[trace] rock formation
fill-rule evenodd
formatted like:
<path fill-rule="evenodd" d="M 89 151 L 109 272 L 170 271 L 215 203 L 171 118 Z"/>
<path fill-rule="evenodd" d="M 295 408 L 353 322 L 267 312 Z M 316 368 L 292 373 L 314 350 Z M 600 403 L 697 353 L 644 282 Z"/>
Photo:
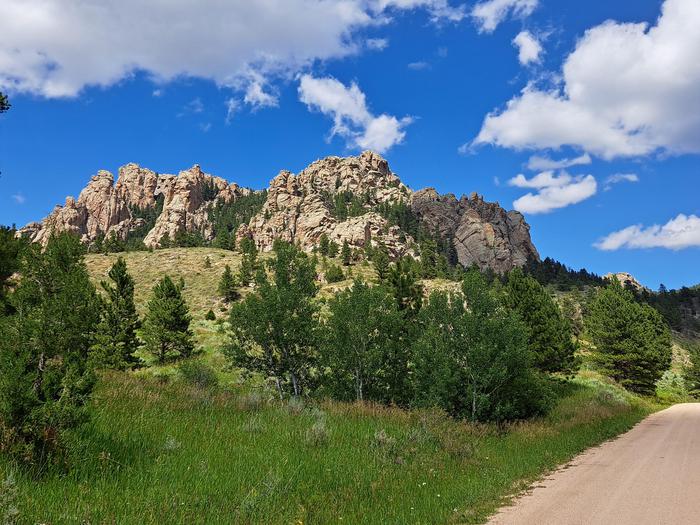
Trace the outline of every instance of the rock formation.
<path fill-rule="evenodd" d="M 631 289 L 640 292 L 646 289 L 634 276 L 628 273 L 624 272 L 619 272 L 617 273 L 609 273 L 604 276 L 605 279 L 610 280 L 616 279 L 623 287 Z"/>
<path fill-rule="evenodd" d="M 525 265 L 530 258 L 539 259 L 539 255 L 530 238 L 529 227 L 521 213 L 514 211 L 507 212 L 496 203 L 485 202 L 482 197 L 473 192 L 470 197 L 462 196 L 459 200 L 452 194 L 441 196 L 432 187 L 413 193 L 411 203 L 412 209 L 424 226 L 431 232 L 438 232 L 441 237 L 450 240 L 456 252 L 458 262 L 467 268 L 475 264 L 481 268 L 490 268 L 499 273 L 503 273 L 515 267 Z"/>
<path fill-rule="evenodd" d="M 529 227 L 519 212 L 503 210 L 497 203 L 488 203 L 476 194 L 458 199 L 453 194 L 441 195 L 431 188 L 413 192 L 389 169 L 387 161 L 377 154 L 367 151 L 356 157 L 330 157 L 316 161 L 297 174 L 282 170 L 270 183 L 266 200 L 259 211 L 235 232 L 238 239 L 249 236 L 263 252 L 271 250 L 274 240 L 278 238 L 297 243 L 307 251 L 317 246 L 322 235 L 339 244 L 346 241 L 354 249 L 383 244 L 394 257 L 406 254 L 416 256 L 420 251 L 413 236 L 419 230 L 439 237 L 444 244 L 451 245 L 457 261 L 466 267 L 473 265 L 503 272 L 539 256 L 530 239 Z M 41 222 L 28 225 L 19 232 L 38 242 L 45 243 L 52 232 L 71 231 L 88 243 L 113 234 L 124 240 L 135 230 L 144 231 L 143 242 L 150 247 L 157 247 L 166 234 L 172 241 L 179 232 L 199 232 L 205 240 L 211 240 L 216 233 L 208 212 L 213 202 L 229 203 L 250 194 L 250 190 L 204 173 L 197 165 L 176 175 L 161 175 L 132 163 L 120 168 L 116 185 L 110 172 L 101 171 L 91 179 L 76 201 L 70 197 Z M 396 219 L 397 214 L 412 221 L 410 227 Z"/>
<path fill-rule="evenodd" d="M 27 236 L 33 241 L 45 244 L 52 232 L 71 232 L 80 236 L 83 242 L 90 243 L 102 236 L 107 237 L 113 235 L 122 240 L 126 239 L 130 232 L 144 225 L 144 219 L 137 215 L 158 208 L 158 200 L 162 201 L 162 211 L 143 241 L 147 246 L 156 247 L 166 232 L 172 239 L 180 231 L 198 231 L 208 238 L 212 235 L 207 212 L 208 206 L 218 200 L 229 202 L 251 192 L 223 179 L 203 173 L 198 165 L 182 172 L 177 176 L 157 173 L 134 164 L 127 164 L 119 169 L 119 176 L 115 185 L 111 172 L 102 170 L 92 177 L 77 199 L 68 196 L 64 206 L 57 206 L 42 222 L 29 224 L 18 232 Z"/>

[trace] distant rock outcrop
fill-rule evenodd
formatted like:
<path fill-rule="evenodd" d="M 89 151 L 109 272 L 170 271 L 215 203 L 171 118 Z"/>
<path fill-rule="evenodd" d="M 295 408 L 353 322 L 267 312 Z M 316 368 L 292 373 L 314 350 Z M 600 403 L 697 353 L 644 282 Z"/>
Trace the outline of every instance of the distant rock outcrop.
<path fill-rule="evenodd" d="M 634 276 L 628 273 L 624 272 L 619 272 L 617 273 L 609 273 L 604 276 L 605 279 L 610 280 L 616 279 L 623 287 L 631 289 L 635 291 L 640 292 L 648 289 L 640 283 Z"/>
<path fill-rule="evenodd" d="M 441 238 L 442 243 L 452 247 L 456 260 L 466 267 L 474 265 L 501 273 L 540 257 L 530 239 L 529 227 L 520 213 L 513 211 L 508 212 L 495 203 L 486 202 L 476 194 L 458 199 L 453 194 L 441 195 L 431 188 L 413 192 L 390 170 L 387 161 L 377 154 L 367 151 L 355 157 L 329 157 L 314 162 L 298 174 L 283 170 L 271 181 L 265 202 L 235 233 L 237 238 L 250 237 L 263 252 L 271 250 L 275 239 L 285 239 L 309 250 L 318 245 L 323 236 L 339 244 L 346 242 L 354 249 L 384 245 L 392 256 L 419 255 L 415 237 L 419 231 Z M 70 197 L 41 222 L 28 225 L 19 232 L 38 242 L 45 243 L 52 232 L 69 231 L 78 234 L 86 244 L 113 234 L 123 240 L 136 230 L 144 232 L 143 242 L 150 247 L 157 247 L 166 235 L 172 240 L 181 232 L 197 232 L 207 241 L 216 235 L 209 211 L 214 203 L 230 203 L 250 194 L 250 190 L 204 173 L 197 165 L 176 175 L 161 175 L 132 163 L 120 168 L 116 185 L 110 172 L 101 171 L 91 179 L 76 201 Z"/>

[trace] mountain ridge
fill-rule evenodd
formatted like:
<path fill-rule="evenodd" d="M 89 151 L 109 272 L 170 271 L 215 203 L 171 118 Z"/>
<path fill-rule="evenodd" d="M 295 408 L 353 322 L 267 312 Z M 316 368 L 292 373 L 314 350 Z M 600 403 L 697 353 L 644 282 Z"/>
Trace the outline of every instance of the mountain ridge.
<path fill-rule="evenodd" d="M 147 247 L 158 248 L 183 234 L 196 234 L 205 242 L 211 241 L 219 234 L 234 237 L 239 241 L 244 237 L 252 238 L 260 250 L 269 251 L 277 238 L 297 243 L 307 252 L 317 246 L 323 236 L 339 244 L 347 242 L 351 249 L 384 246 L 391 256 L 419 255 L 419 245 L 429 239 L 438 243 L 451 261 L 466 267 L 474 265 L 501 273 L 540 257 L 530 238 L 529 226 L 520 212 L 504 210 L 498 203 L 489 203 L 476 193 L 458 198 L 452 194 L 440 195 L 433 187 L 413 191 L 390 169 L 387 161 L 375 152 L 366 151 L 357 156 L 340 157 L 332 156 L 317 160 L 296 174 L 284 169 L 270 181 L 268 190 L 251 190 L 206 173 L 197 165 L 176 175 L 159 173 L 132 163 L 120 167 L 116 183 L 111 172 L 101 170 L 92 177 L 77 199 L 69 197 L 40 222 L 29 223 L 18 232 L 44 245 L 52 232 L 68 231 L 78 235 L 88 245 L 110 237 L 124 241 L 135 237 Z M 240 223 L 230 221 L 225 228 L 213 220 L 212 211 L 216 206 L 220 210 L 255 195 L 263 197 Z"/>

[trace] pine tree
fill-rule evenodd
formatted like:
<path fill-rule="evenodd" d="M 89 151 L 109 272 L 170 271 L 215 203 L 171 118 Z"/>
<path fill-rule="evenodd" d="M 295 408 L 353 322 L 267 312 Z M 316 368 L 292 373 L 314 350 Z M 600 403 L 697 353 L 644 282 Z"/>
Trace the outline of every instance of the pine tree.
<path fill-rule="evenodd" d="M 134 302 L 134 280 L 128 272 L 125 260 L 120 256 L 108 273 L 111 282 L 102 281 L 101 285 L 106 297 L 102 300 L 101 319 L 97 327 L 95 342 L 90 351 L 90 359 L 92 364 L 97 367 L 120 369 L 126 369 L 137 363 L 139 359 L 134 355 L 140 345 L 136 332 L 140 326 L 140 322 Z"/>
<path fill-rule="evenodd" d="M 210 269 L 212 266 L 211 261 L 209 256 L 206 256 L 205 258 L 203 267 L 206 269 Z"/>
<path fill-rule="evenodd" d="M 540 370 L 546 372 L 572 372 L 575 363 L 574 354 L 576 347 L 573 341 L 571 326 L 545 288 L 534 279 L 526 275 L 519 269 L 514 269 L 509 275 L 506 287 L 506 301 L 509 307 L 518 313 L 528 329 L 528 347 L 532 355 L 534 365 Z"/>
<path fill-rule="evenodd" d="M 388 279 L 388 283 L 392 290 L 399 309 L 408 317 L 415 315 L 420 309 L 422 304 L 423 288 L 419 281 L 413 266 L 412 260 L 407 257 L 403 257 L 397 260 L 389 272 Z"/>
<path fill-rule="evenodd" d="M 12 284 L 11 277 L 19 270 L 21 258 L 22 249 L 25 243 L 23 240 L 16 237 L 14 228 L 0 227 L 0 317 L 10 312 L 11 308 L 7 300 L 7 296 Z"/>
<path fill-rule="evenodd" d="M 377 277 L 380 282 L 385 282 L 389 275 L 390 266 L 389 257 L 386 247 L 382 244 L 374 251 L 373 264 Z"/>
<path fill-rule="evenodd" d="M 11 106 L 8 99 L 6 95 L 1 92 L 0 93 L 0 113 L 3 113 L 9 110 Z"/>
<path fill-rule="evenodd" d="M 659 313 L 650 306 L 636 302 L 633 294 L 615 281 L 611 285 L 599 290 L 589 306 L 589 313 L 585 321 L 586 331 L 595 346 L 594 359 L 604 372 L 630 390 L 644 394 L 653 394 L 656 382 L 668 368 L 671 362 L 671 343 L 670 330 Z"/>
<path fill-rule="evenodd" d="M 225 268 L 218 285 L 218 292 L 221 297 L 223 297 L 225 302 L 235 302 L 240 296 L 237 290 L 237 284 L 229 265 L 225 265 Z"/>
<path fill-rule="evenodd" d="M 338 244 L 334 241 L 330 241 L 329 246 L 328 252 L 328 256 L 331 258 L 335 258 L 338 254 L 339 249 Z"/>
<path fill-rule="evenodd" d="M 176 285 L 167 274 L 154 286 L 152 298 L 149 302 L 142 332 L 146 350 L 156 357 L 159 363 L 163 363 L 170 357 L 189 357 L 193 350 L 193 334 L 189 327 L 191 319 L 188 307 L 181 293 L 181 287 Z"/>
<path fill-rule="evenodd" d="M 63 453 L 63 432 L 84 422 L 88 415 L 84 408 L 94 386 L 94 375 L 88 364 L 88 354 L 99 319 L 99 300 L 83 260 L 85 249 L 76 236 L 64 233 L 52 236 L 44 250 L 38 245 L 28 246 L 23 254 L 20 270 L 22 277 L 9 298 L 15 313 L 0 320 L 0 448 L 21 459 L 40 467 L 54 460 L 59 461 Z"/>
<path fill-rule="evenodd" d="M 341 254 L 342 264 L 345 266 L 349 266 L 351 262 L 352 253 L 351 252 L 350 247 L 347 241 L 348 240 L 344 240 L 342 245 Z"/>
<path fill-rule="evenodd" d="M 330 243 L 328 236 L 324 232 L 319 239 L 318 247 L 318 251 L 323 257 L 328 256 L 329 253 Z"/>

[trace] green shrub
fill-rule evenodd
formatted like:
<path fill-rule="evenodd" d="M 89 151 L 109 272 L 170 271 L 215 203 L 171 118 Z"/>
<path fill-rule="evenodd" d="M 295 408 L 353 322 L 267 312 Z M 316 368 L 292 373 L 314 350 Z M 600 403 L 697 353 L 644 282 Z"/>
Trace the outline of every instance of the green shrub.
<path fill-rule="evenodd" d="M 188 383 L 202 389 L 215 388 L 218 384 L 218 378 L 214 370 L 208 365 L 198 360 L 189 360 L 181 363 L 178 368 L 182 378 Z"/>
<path fill-rule="evenodd" d="M 216 316 L 212 309 L 209 309 L 205 316 L 205 319 L 209 321 L 213 321 L 216 320 Z"/>
<path fill-rule="evenodd" d="M 345 279 L 344 273 L 341 267 L 333 264 L 331 264 L 326 272 L 325 276 L 328 283 L 332 283 L 339 282 Z"/>

